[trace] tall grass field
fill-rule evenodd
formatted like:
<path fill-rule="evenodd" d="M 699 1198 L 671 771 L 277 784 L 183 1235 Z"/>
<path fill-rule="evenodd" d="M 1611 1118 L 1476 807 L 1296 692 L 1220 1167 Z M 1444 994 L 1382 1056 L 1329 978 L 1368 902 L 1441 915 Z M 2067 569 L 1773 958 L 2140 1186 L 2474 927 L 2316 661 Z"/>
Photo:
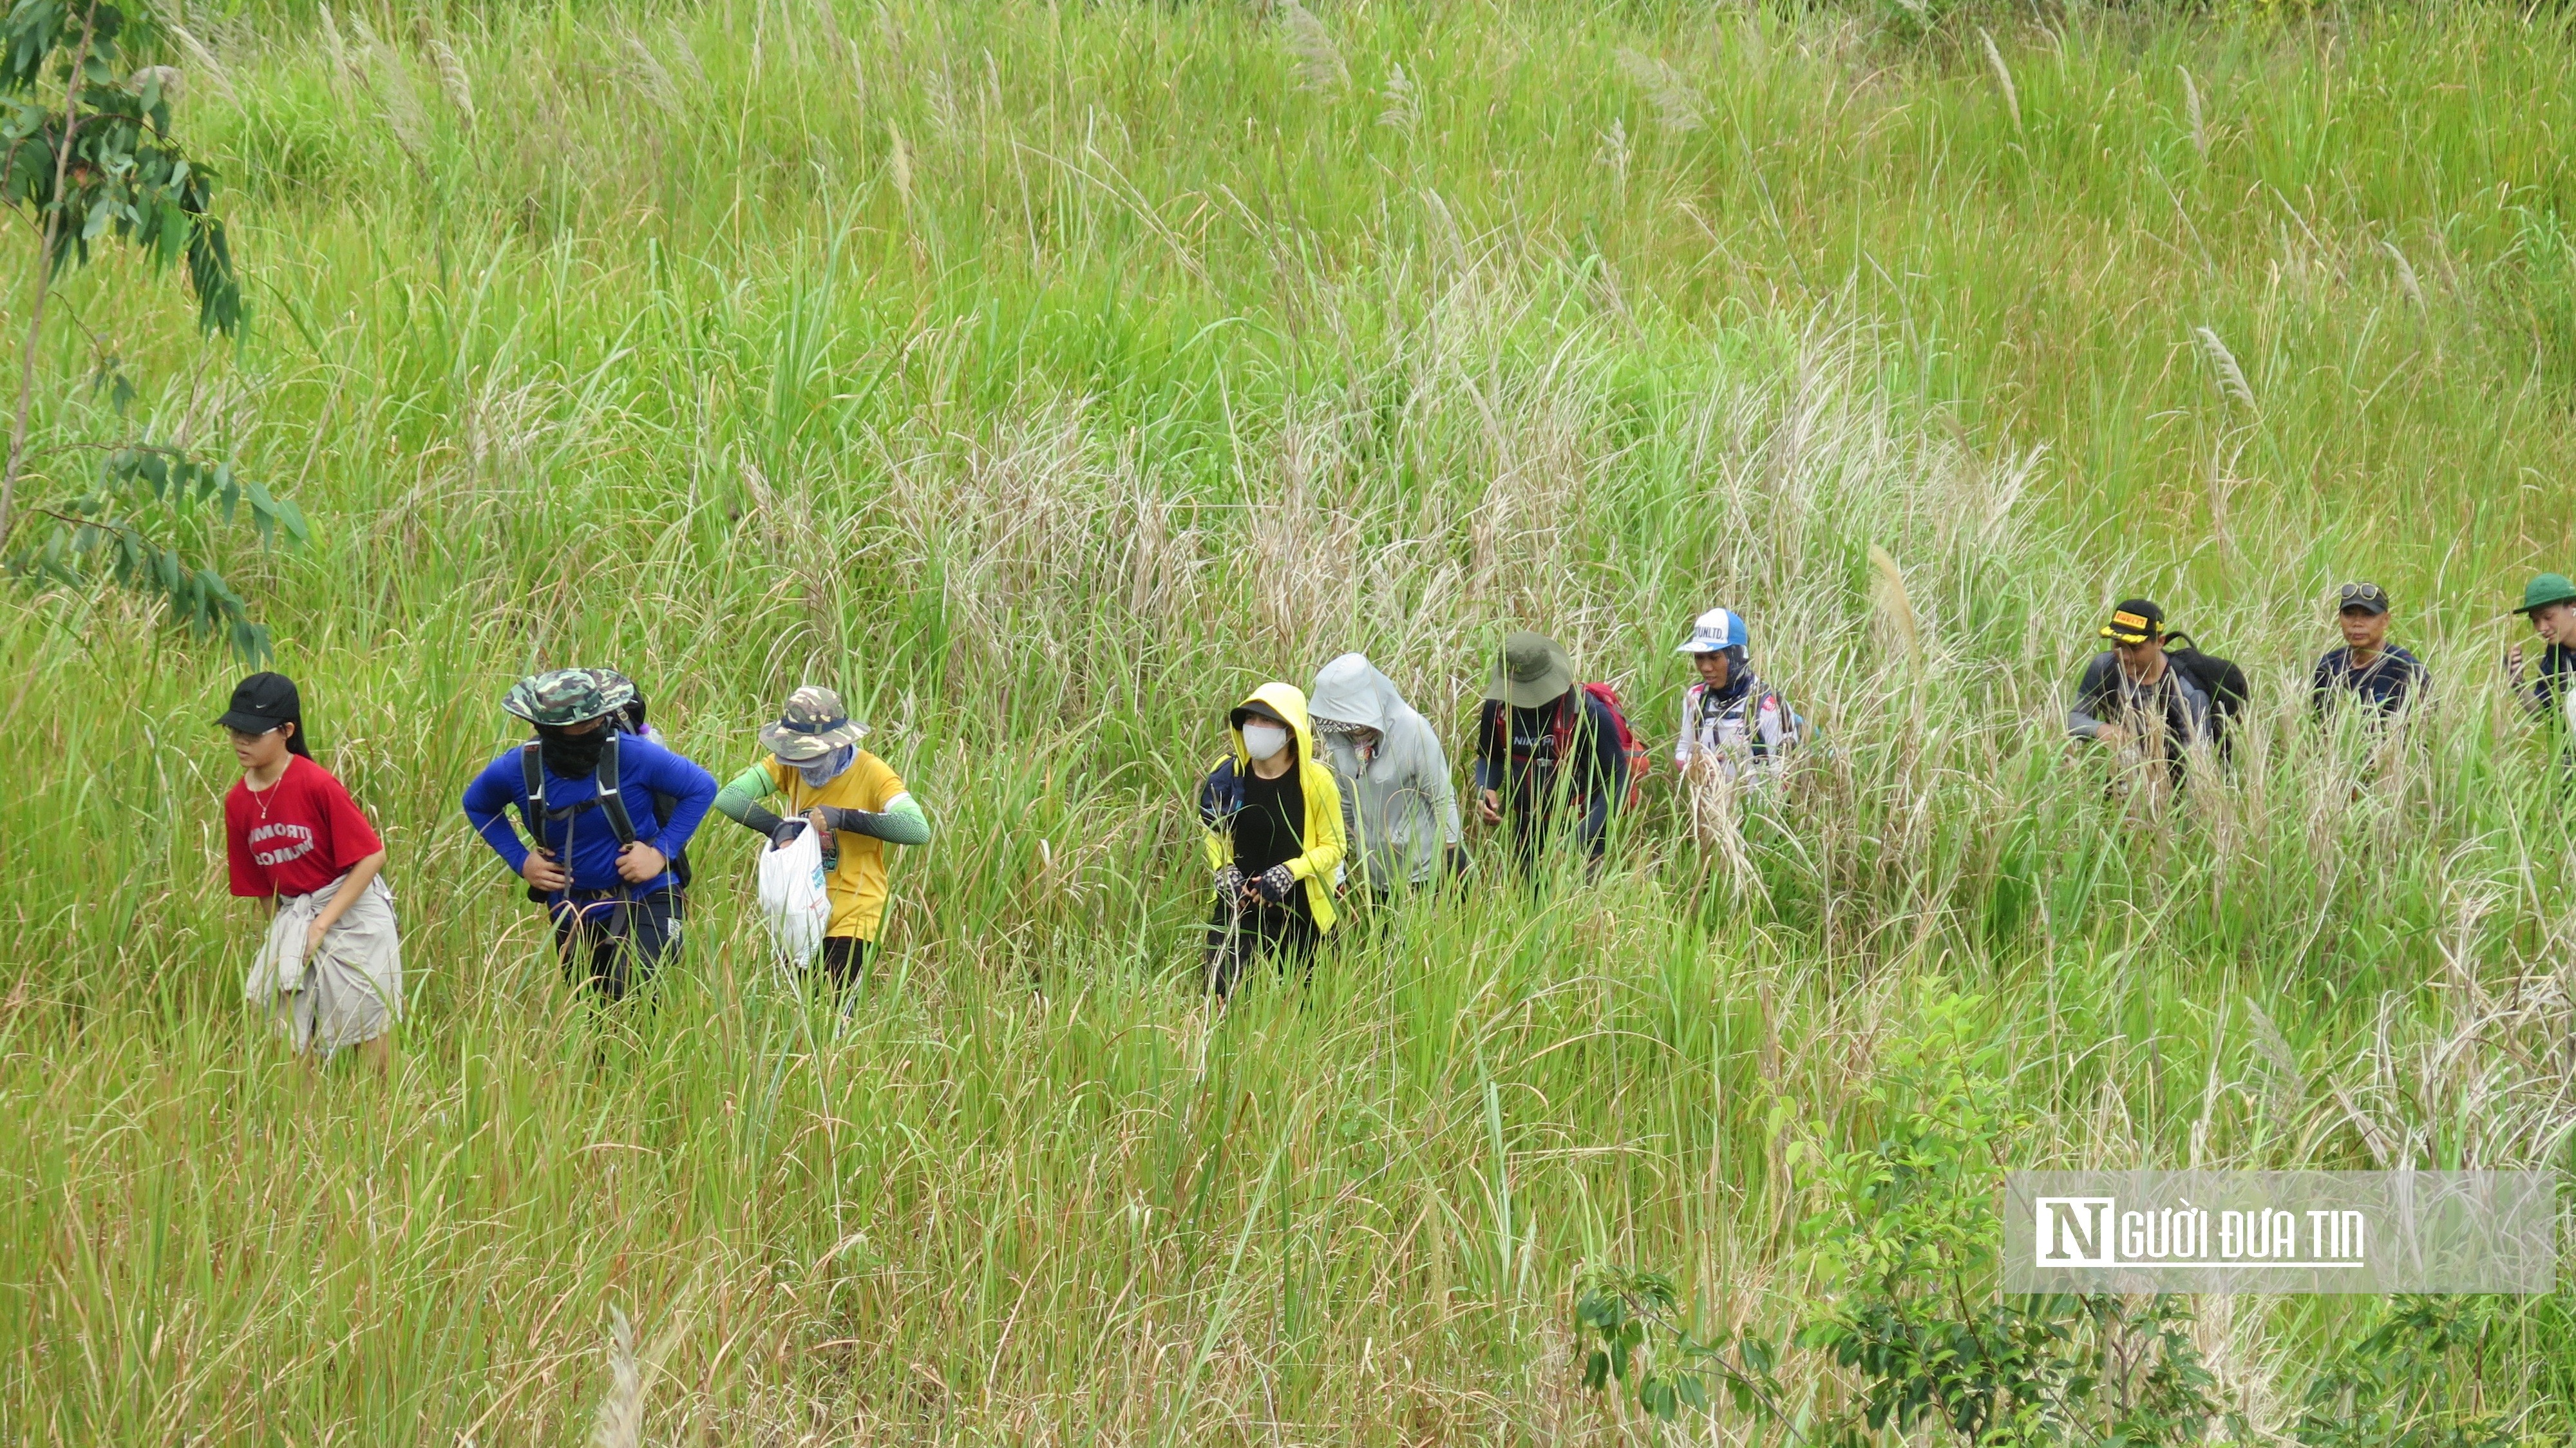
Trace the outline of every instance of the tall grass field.
<path fill-rule="evenodd" d="M 204 0 L 166 6 L 182 129 L 219 172 L 248 314 L 238 340 L 200 340 L 181 283 L 117 254 L 64 277 L 40 339 L 28 499 L 77 491 L 105 445 L 145 435 L 234 460 L 312 520 L 301 551 L 191 524 L 272 631 L 319 750 L 387 835 L 411 995 L 390 1078 L 288 1058 L 240 1004 L 259 918 L 226 893 L 220 799 L 238 773 L 214 719 L 244 665 L 117 588 L 0 591 L 0 1441 L 21 1444 L 1512 1444 L 1797 1441 L 1728 1405 L 1663 1421 L 1584 1381 L 1575 1303 L 1604 1268 L 1664 1273 L 1700 1330 L 1786 1334 L 1846 1291 L 1801 1227 L 1835 1210 L 1815 1164 L 1886 1137 L 1891 1062 L 1969 1069 L 2000 1108 L 1972 1144 L 1992 1168 L 2558 1169 L 2576 1123 L 2576 835 L 2556 746 L 2504 688 L 2523 580 L 2576 565 L 2576 31 L 2560 5 L 1562 3 L 1558 0 L 706 0 L 697 4 Z M 1464 757 L 1483 679 L 1509 628 L 1554 635 L 1664 755 L 1600 867 L 1518 886 L 1486 832 L 1467 888 L 1408 904 L 1326 949 L 1308 986 L 1259 974 L 1221 1011 L 1196 984 L 1208 884 L 1192 790 L 1248 690 L 1365 651 Z M 797 684 L 841 689 L 934 821 L 932 844 L 899 852 L 884 953 L 842 1003 L 781 978 L 753 902 L 754 836 L 712 814 L 698 838 L 688 948 L 646 999 L 603 1010 L 565 985 L 541 915 L 462 819 L 460 789 L 522 731 L 498 703 L 523 673 L 581 663 L 632 674 L 674 745 L 728 778 Z M 2063 710 L 2112 601 L 2142 593 L 2254 682 L 2232 765 L 2158 798 L 2067 743 Z M 1817 729 L 1779 789 L 1730 809 L 1693 808 L 1668 764 L 1692 618 L 1723 605 L 1750 620 L 1753 663 Z M 2293 1443 L 2320 1377 L 2390 1309 L 2370 1298 L 2203 1297 L 2187 1331 L 2230 1415 L 2209 1441 Z M 2563 1295 L 2512 1302 L 2476 1351 L 2429 1348 L 2420 1379 L 2509 1435 L 2405 1441 L 2566 1443 L 2576 1424 L 2576 1319 Z M 2381 583 L 2435 690 L 2405 729 L 2318 728 L 2306 690 L 2346 579 Z M 1788 1411 L 1821 1422 L 1861 1388 L 1827 1353 L 1783 1350 Z M 22 226 L 0 250 L 0 335 L 23 335 L 36 241 Z M 90 379 L 110 354 L 143 389 L 122 416 Z M 1962 1442 L 1935 1421 L 1875 1441 Z"/>

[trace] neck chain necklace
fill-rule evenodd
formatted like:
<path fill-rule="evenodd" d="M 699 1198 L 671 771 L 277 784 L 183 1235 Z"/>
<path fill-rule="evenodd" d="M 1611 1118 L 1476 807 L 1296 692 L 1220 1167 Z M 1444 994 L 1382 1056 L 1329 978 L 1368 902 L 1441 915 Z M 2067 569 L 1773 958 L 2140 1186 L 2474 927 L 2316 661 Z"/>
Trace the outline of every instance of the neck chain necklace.
<path fill-rule="evenodd" d="M 264 787 L 250 782 L 246 777 L 245 782 L 259 808 L 259 822 L 264 825 L 268 817 L 271 802 L 277 788 L 282 782 L 284 776 L 293 761 L 291 755 L 286 765 L 280 767 L 277 775 Z"/>

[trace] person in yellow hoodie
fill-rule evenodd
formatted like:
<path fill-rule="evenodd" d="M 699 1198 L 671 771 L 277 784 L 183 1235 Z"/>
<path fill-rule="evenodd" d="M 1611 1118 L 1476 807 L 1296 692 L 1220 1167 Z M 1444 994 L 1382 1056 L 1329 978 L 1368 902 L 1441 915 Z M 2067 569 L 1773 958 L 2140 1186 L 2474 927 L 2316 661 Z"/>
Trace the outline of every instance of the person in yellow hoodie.
<path fill-rule="evenodd" d="M 1313 953 L 1335 926 L 1333 884 L 1347 847 L 1340 796 L 1330 768 L 1315 756 L 1305 694 L 1291 684 L 1271 681 L 1256 689 L 1229 713 L 1233 749 L 1207 773 L 1198 792 L 1215 897 L 1204 962 L 1206 988 L 1226 999 L 1250 961 L 1273 958 L 1283 974 L 1294 961 L 1311 977 Z"/>
<path fill-rule="evenodd" d="M 836 691 L 808 684 L 792 693 L 776 722 L 762 727 L 758 737 L 771 756 L 748 767 L 715 796 L 715 810 L 772 840 L 773 849 L 809 828 L 821 832 L 831 912 L 821 957 L 822 969 L 837 987 L 851 985 L 863 974 L 881 925 L 890 890 L 885 846 L 927 844 L 931 833 L 928 817 L 889 764 L 859 745 L 869 726 L 848 716 Z M 785 795 L 789 811 L 783 816 L 764 807 L 772 795 Z"/>

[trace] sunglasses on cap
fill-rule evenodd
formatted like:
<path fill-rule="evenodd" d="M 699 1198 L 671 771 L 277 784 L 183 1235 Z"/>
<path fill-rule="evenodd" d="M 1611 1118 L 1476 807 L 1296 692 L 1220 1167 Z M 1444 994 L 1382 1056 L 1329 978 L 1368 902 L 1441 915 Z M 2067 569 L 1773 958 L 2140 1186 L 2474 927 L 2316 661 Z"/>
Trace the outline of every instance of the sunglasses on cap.
<path fill-rule="evenodd" d="M 2363 583 L 2348 583 L 2341 586 L 2337 592 L 2340 605 L 2365 604 L 2384 602 L 2386 595 L 2376 584 Z"/>

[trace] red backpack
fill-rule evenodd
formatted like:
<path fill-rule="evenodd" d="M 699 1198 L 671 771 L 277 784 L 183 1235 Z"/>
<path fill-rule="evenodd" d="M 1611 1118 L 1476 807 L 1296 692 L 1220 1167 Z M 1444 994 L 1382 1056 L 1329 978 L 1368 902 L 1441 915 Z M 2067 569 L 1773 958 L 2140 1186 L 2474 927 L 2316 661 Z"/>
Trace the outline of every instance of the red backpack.
<path fill-rule="evenodd" d="M 1618 744 L 1626 759 L 1628 774 L 1628 790 L 1622 808 L 1634 807 L 1642 801 L 1644 777 L 1652 767 L 1652 755 L 1636 734 L 1626 718 L 1615 689 L 1605 682 L 1587 682 L 1576 685 L 1577 689 L 1605 707 L 1615 726 Z M 1570 757 L 1573 723 L 1570 710 L 1560 707 L 1553 730 L 1558 758 L 1563 759 Z M 1566 696 L 1571 702 L 1573 690 Z"/>

